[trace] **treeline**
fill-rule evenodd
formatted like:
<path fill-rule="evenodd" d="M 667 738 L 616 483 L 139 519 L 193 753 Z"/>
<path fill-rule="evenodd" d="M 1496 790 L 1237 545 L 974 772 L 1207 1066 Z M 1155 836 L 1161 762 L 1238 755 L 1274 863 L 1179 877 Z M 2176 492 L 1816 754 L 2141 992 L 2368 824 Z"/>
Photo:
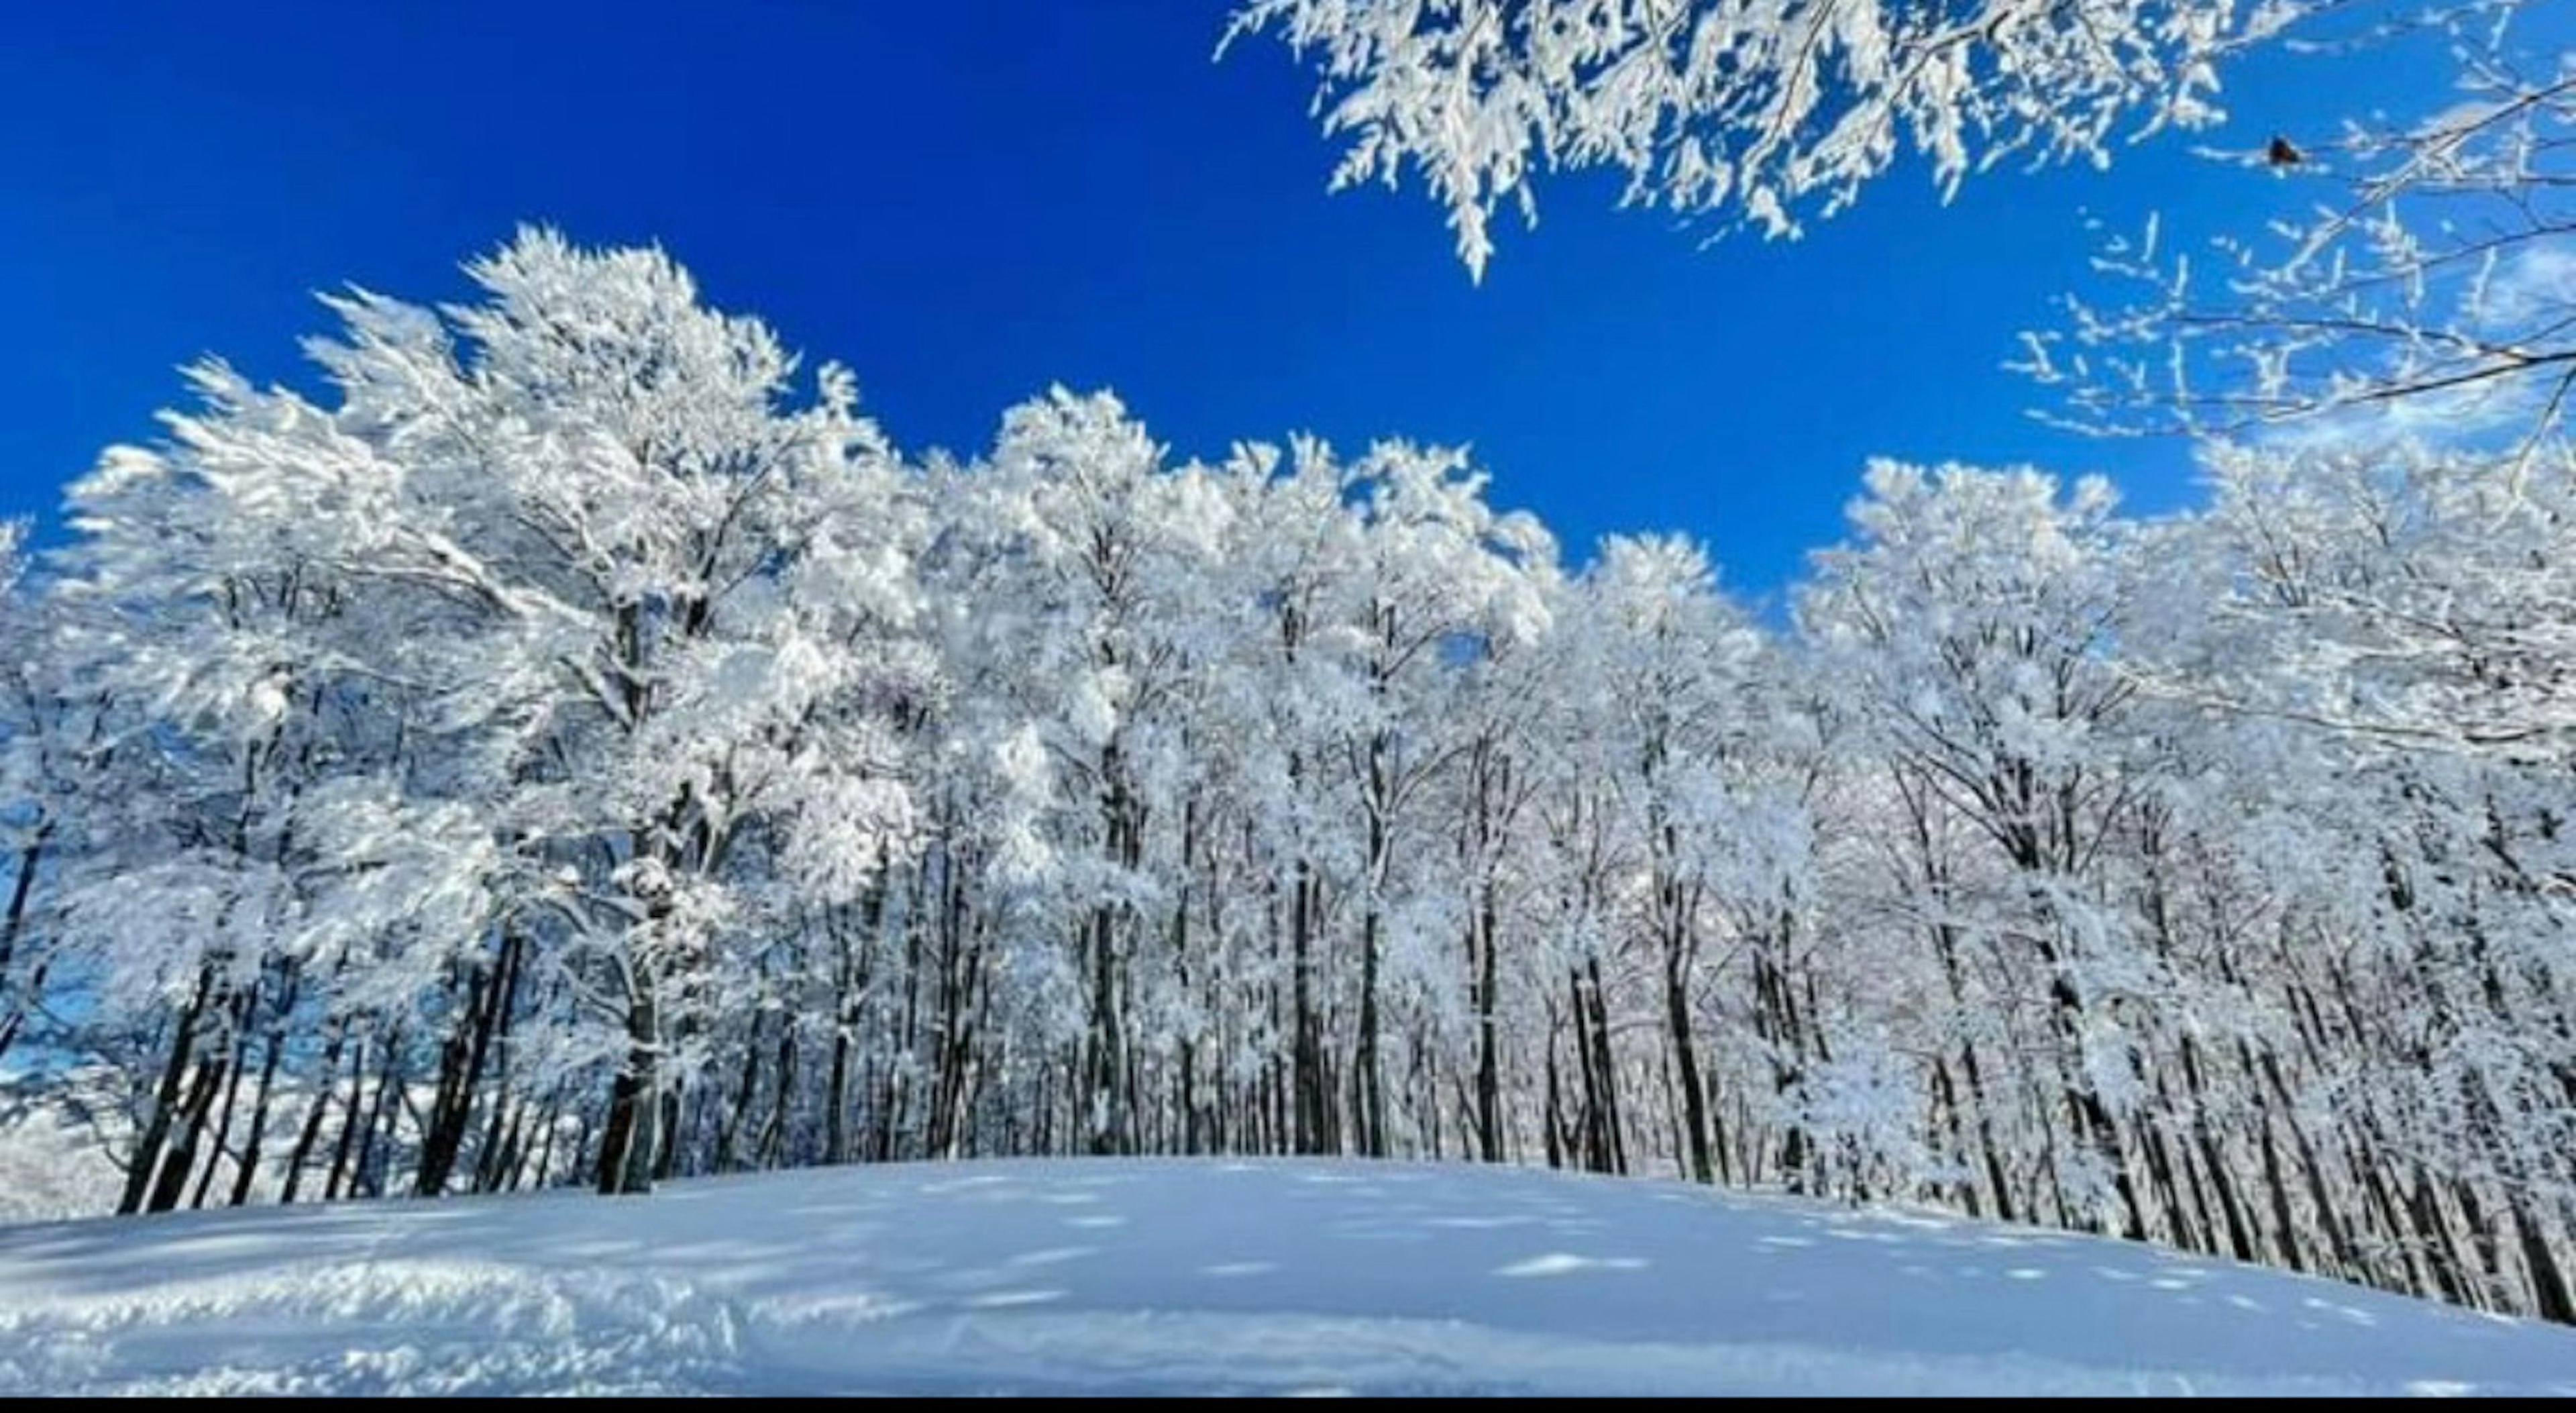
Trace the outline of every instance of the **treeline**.
<path fill-rule="evenodd" d="M 159 448 L 114 450 L 69 493 L 70 535 L 8 599 L 0 1048 L 14 1065 L 107 1067 L 125 1089 L 123 1210 L 585 1183 L 613 1192 L 739 1168 L 1000 1154 L 1295 1153 L 1533 1162 L 1886 1201 L 2133 1237 L 2497 1309 L 2576 1321 L 2567 1243 L 2576 1222 L 2576 843 L 2568 829 L 2576 687 L 2576 478 L 2559 444 L 2493 457 L 2385 444 L 2288 451 L 2211 446 L 2209 506 L 2187 518 L 2122 519 L 2105 487 L 2013 472 L 1880 466 L 1775 628 L 1731 602 L 1686 540 L 1610 539 L 1577 571 L 1454 454 L 1391 442 L 1350 459 L 1309 440 L 1178 466 L 1112 398 L 1055 393 L 1013 410 L 973 465 L 908 462 L 863 418 L 838 368 L 796 395 L 793 362 L 761 325 L 711 312 L 658 252 L 585 252 L 535 232 L 471 267 L 482 301 L 436 314 L 366 294 L 337 299 L 322 402 L 208 365 Z"/>

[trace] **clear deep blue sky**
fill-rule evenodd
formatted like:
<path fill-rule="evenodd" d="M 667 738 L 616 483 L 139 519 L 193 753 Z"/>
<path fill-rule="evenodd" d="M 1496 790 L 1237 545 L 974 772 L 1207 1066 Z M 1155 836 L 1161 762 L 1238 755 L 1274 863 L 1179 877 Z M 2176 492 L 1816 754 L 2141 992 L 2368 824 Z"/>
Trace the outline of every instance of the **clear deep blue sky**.
<path fill-rule="evenodd" d="M 659 241 L 695 271 L 713 303 L 766 318 L 798 349 L 853 365 L 867 406 L 905 448 L 980 449 L 1005 406 L 1052 383 L 1113 388 L 1182 456 L 1306 428 L 1352 446 L 1383 434 L 1474 444 L 1502 504 L 1538 511 L 1578 558 L 1607 530 L 1681 529 L 1708 540 L 1737 587 L 1767 593 L 1835 535 L 1864 458 L 1877 453 L 2109 471 L 2145 510 L 2179 504 L 2193 483 L 2184 447 L 2081 441 L 2027 420 L 2040 393 L 1999 366 L 2081 271 L 2084 208 L 2126 224 L 2159 206 L 2184 225 L 2250 225 L 2281 184 L 2193 159 L 2172 139 L 2127 153 L 2111 172 L 1991 173 L 1945 209 L 1911 168 L 1797 244 L 1734 238 L 1709 250 L 1656 214 L 1614 211 L 1602 183 L 1560 181 L 1542 190 L 1542 226 L 1510 230 L 1481 289 L 1456 264 L 1439 212 L 1419 191 L 1324 194 L 1333 152 L 1307 116 L 1308 78 L 1266 39 L 1210 62 L 1228 0 L 771 0 L 767 3 L 102 3 L 30 3 L 0 22 L 0 514 L 52 514 L 61 487 L 110 442 L 153 436 L 152 411 L 180 396 L 175 366 L 213 351 L 262 380 L 306 378 L 294 341 L 325 326 L 311 292 L 350 282 L 424 302 L 465 293 L 456 265 L 537 219 L 588 243 Z M 2231 145 L 2309 129 L 2356 91 L 2349 68 L 2279 57 L 2231 83 Z"/>

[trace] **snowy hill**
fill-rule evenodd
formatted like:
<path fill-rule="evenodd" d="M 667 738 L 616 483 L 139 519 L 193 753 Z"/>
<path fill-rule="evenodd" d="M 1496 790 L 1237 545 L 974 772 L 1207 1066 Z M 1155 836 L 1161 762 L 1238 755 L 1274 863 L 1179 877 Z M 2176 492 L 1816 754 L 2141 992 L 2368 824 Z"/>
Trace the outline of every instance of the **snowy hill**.
<path fill-rule="evenodd" d="M 1215 1160 L 983 1163 L 855 1168 L 685 1183 L 650 1198 L 609 1201 L 578 1195 L 272 1209 L 0 1229 L 0 1393 L 133 1392 L 1561 1392 L 1565 1393 L 2576 1392 L 2576 1334 L 2133 1245 L 1964 1222 L 1524 1170 Z"/>

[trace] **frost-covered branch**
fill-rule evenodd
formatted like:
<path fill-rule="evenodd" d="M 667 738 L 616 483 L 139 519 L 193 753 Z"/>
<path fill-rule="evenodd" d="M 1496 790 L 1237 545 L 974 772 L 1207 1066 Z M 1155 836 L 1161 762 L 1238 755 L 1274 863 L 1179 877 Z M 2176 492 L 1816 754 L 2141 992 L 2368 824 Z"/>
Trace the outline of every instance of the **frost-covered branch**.
<path fill-rule="evenodd" d="M 2237 47 L 2269 38 L 2321 3 L 2306 0 L 1253 0 L 1237 8 L 1226 37 L 1272 33 L 1321 72 L 1315 108 L 1328 133 L 1349 139 L 1334 186 L 1417 177 L 1446 208 L 1461 259 L 1480 277 L 1493 252 L 1492 217 L 1506 203 L 1535 219 L 1534 179 L 1554 169 L 1609 168 L 1625 176 L 1627 200 L 1785 235 L 1851 204 L 1864 186 L 1907 157 L 1922 160 L 1946 194 L 1971 174 L 2007 160 L 2107 162 L 2117 140 L 2217 121 L 2218 64 Z"/>

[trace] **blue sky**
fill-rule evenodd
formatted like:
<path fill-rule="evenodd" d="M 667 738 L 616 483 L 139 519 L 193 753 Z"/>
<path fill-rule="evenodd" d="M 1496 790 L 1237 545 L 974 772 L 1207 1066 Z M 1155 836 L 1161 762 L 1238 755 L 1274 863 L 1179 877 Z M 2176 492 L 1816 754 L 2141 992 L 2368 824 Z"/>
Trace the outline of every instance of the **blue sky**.
<path fill-rule="evenodd" d="M 215 351 L 260 380 L 305 378 L 294 341 L 325 326 L 310 293 L 351 281 L 417 301 L 461 296 L 457 263 L 538 219 L 590 244 L 658 240 L 695 271 L 715 304 L 767 318 L 797 348 L 853 366 L 867 406 L 907 449 L 982 447 L 1004 407 L 1053 383 L 1115 389 L 1182 456 L 1307 429 L 1352 446 L 1383 434 L 1474 445 L 1502 504 L 1538 511 L 1578 557 L 1608 530 L 1685 530 L 1708 540 L 1735 586 L 1766 594 L 1833 537 L 1869 454 L 2111 472 L 2139 509 L 2178 505 L 2191 490 L 2188 449 L 2170 442 L 2103 444 L 2048 431 L 2023 415 L 2041 394 L 1999 366 L 2082 270 L 2086 209 L 2126 226 L 2158 207 L 2181 229 L 2248 228 L 2285 189 L 2262 174 L 2194 160 L 2172 139 L 2126 153 L 2112 171 L 1996 172 L 1942 208 L 1919 169 L 1903 170 L 1800 243 L 1700 242 L 1656 214 L 1612 211 L 1609 185 L 1562 180 L 1544 189 L 1539 230 L 1510 229 L 1482 288 L 1455 262 L 1438 210 L 1419 191 L 1324 194 L 1334 152 L 1308 119 L 1306 75 L 1267 40 L 1210 62 L 1228 0 L 769 0 L 765 3 L 341 3 L 76 4 L 13 12 L 0 75 L 0 514 L 44 514 L 106 443 L 152 436 L 151 412 L 180 395 L 175 366 Z M 2389 77 L 2384 63 L 2269 56 L 2230 84 L 2231 145 L 2306 130 Z"/>

